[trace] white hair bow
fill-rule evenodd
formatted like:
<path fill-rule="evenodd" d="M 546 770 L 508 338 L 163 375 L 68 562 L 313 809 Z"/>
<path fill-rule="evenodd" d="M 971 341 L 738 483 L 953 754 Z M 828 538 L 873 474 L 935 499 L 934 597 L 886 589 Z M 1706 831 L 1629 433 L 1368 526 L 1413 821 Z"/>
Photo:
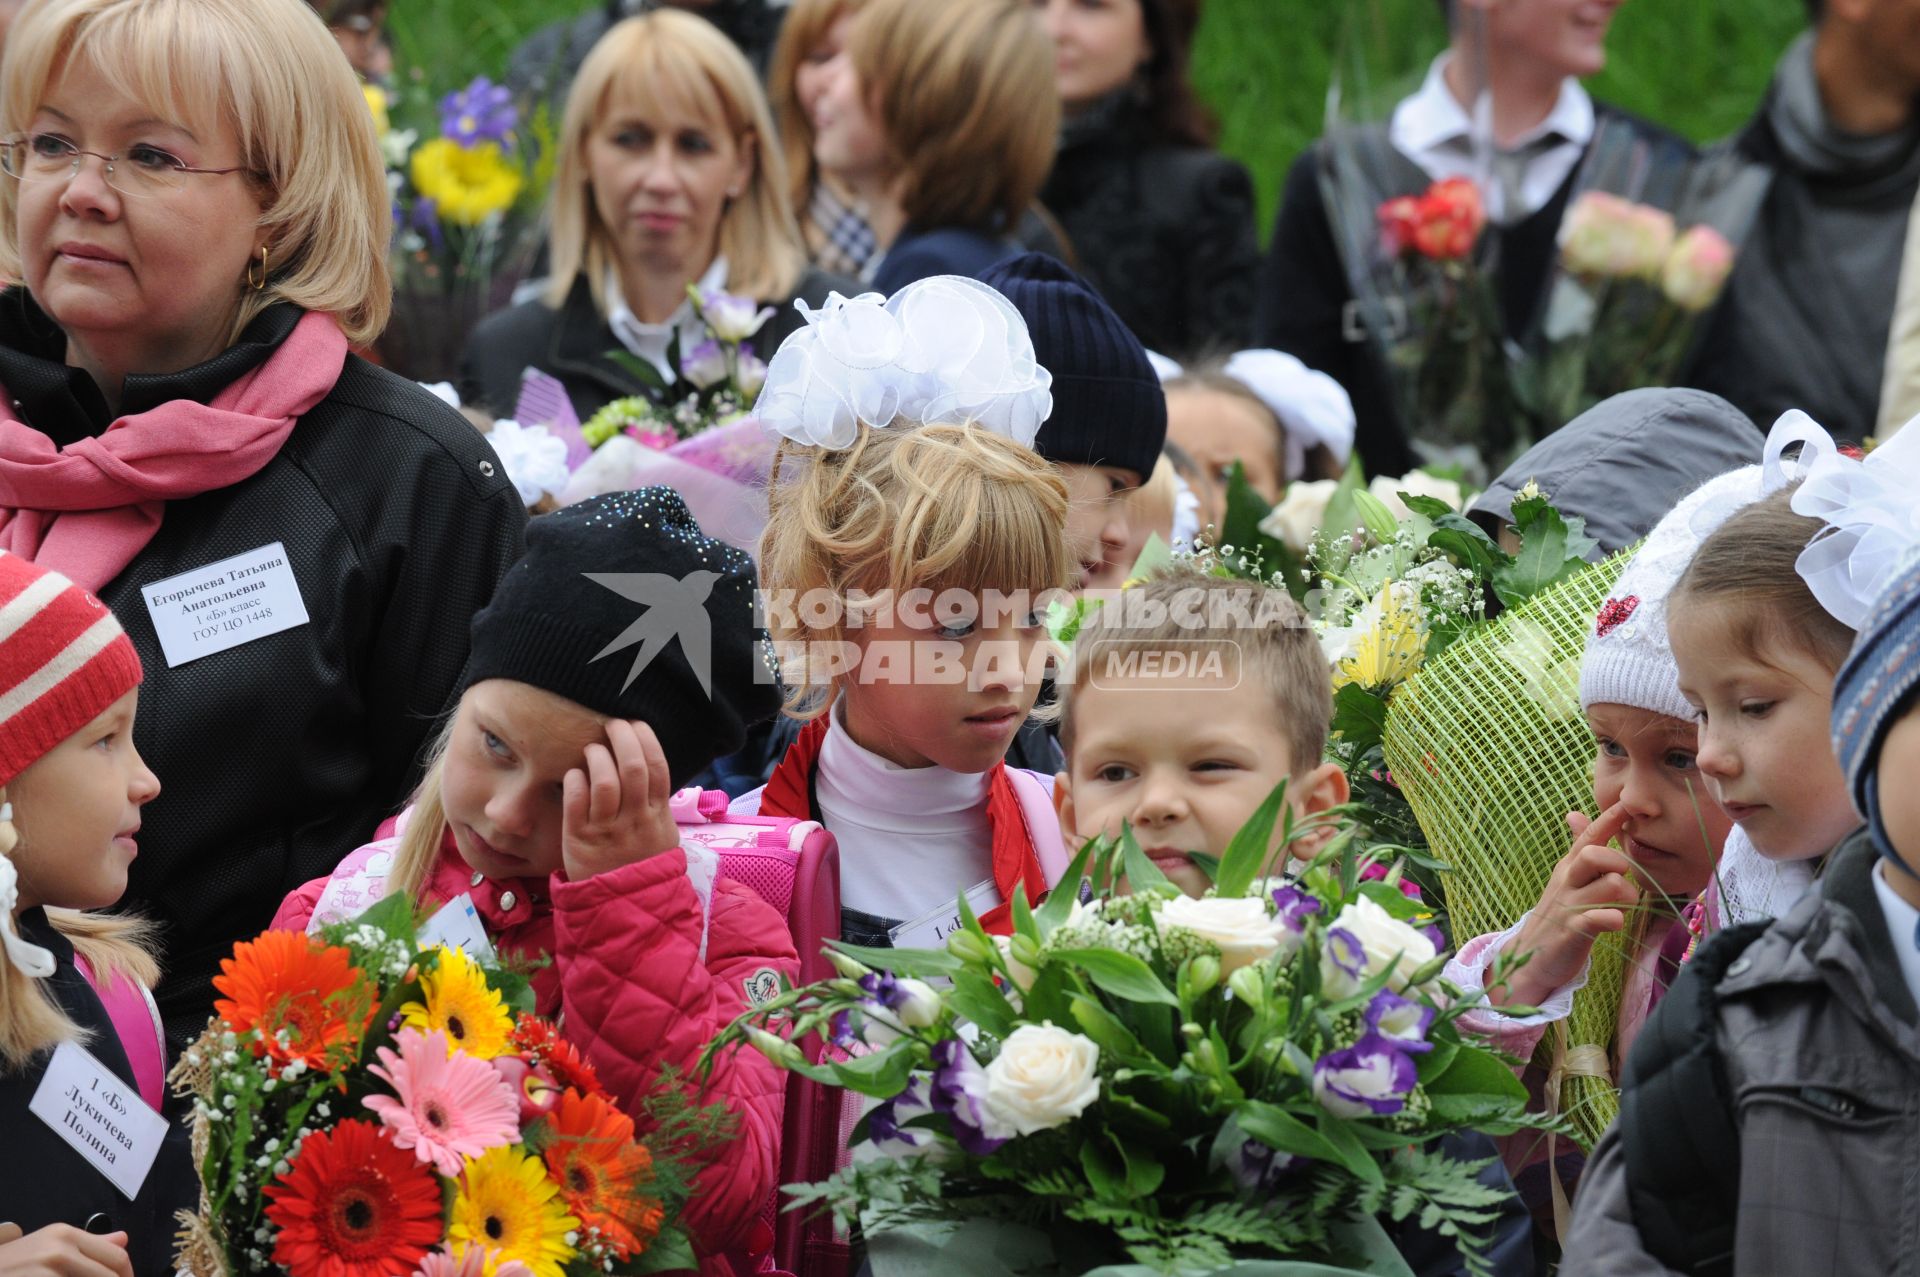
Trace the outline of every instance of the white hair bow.
<path fill-rule="evenodd" d="M 26 975 L 35 978 L 45 978 L 53 974 L 56 965 L 54 955 L 46 948 L 27 942 L 15 929 L 14 913 L 18 902 L 17 871 L 10 854 L 15 841 L 11 804 L 0 804 L 0 947 L 9 961 Z"/>
<path fill-rule="evenodd" d="M 970 423 L 1029 447 L 1052 409 L 1051 374 L 1038 364 L 1024 319 L 1003 295 L 976 280 L 955 276 L 936 276 L 911 283 L 887 298 L 871 292 L 848 299 L 835 292 L 819 310 L 794 301 L 808 323 L 785 339 L 771 361 L 753 415 L 778 434 L 799 443 L 833 450 L 849 447 L 860 427 Z"/>
<path fill-rule="evenodd" d="M 1825 611 L 1851 628 L 1859 629 L 1880 591 L 1920 547 L 1920 427 L 1899 432 L 1862 459 L 1843 454 L 1828 434 L 1805 413 L 1795 409 L 1783 415 L 1770 433 L 1765 448 L 1766 491 L 1771 491 L 1798 475 L 1802 479 L 1790 502 L 1795 513 L 1820 519 L 1826 524 L 1800 554 L 1795 567 Z M 1790 473 L 1783 452 L 1795 442 L 1802 447 Z"/>
<path fill-rule="evenodd" d="M 1330 375 L 1311 369 L 1296 357 L 1273 349 L 1243 350 L 1228 358 L 1223 371 L 1246 386 L 1267 405 L 1285 429 L 1288 480 L 1304 476 L 1307 448 L 1324 445 L 1343 469 L 1351 453 L 1356 429 L 1355 413 L 1348 392 Z"/>

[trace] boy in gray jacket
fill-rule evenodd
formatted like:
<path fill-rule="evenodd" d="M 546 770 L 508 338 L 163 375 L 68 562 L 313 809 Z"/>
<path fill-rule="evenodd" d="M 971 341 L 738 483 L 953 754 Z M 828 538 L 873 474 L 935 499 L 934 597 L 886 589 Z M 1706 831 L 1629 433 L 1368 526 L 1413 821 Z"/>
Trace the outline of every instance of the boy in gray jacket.
<path fill-rule="evenodd" d="M 1627 1068 L 1620 1119 L 1599 1144 L 1582 1184 L 1562 1271 L 1567 1277 L 1669 1274 L 1890 1274 L 1915 1272 L 1920 1132 L 1920 560 L 1911 560 L 1875 604 L 1836 683 L 1832 723 L 1835 750 L 1867 827 L 1841 844 L 1817 890 L 1771 926 L 1734 927 L 1702 951 L 1649 1022 Z"/>

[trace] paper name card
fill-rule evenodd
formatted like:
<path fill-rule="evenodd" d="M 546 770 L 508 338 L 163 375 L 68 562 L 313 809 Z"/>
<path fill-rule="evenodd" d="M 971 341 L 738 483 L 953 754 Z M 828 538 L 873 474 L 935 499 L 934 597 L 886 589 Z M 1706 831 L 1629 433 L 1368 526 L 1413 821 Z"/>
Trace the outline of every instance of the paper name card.
<path fill-rule="evenodd" d="M 282 542 L 277 542 L 144 587 L 142 592 L 170 669 L 310 622 Z"/>

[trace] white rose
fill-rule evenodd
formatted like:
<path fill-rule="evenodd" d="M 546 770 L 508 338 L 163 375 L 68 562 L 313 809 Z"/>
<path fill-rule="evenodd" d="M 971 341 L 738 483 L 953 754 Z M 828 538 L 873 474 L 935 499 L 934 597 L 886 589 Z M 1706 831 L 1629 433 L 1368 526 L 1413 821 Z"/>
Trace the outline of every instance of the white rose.
<path fill-rule="evenodd" d="M 1059 1126 L 1076 1117 L 1098 1098 L 1100 1091 L 1097 1075 L 1099 1051 L 1096 1044 L 1084 1036 L 1048 1024 L 1020 1026 L 1003 1043 L 999 1054 L 985 1069 L 987 1080 L 985 1103 L 990 1116 L 1023 1136 Z"/>
<path fill-rule="evenodd" d="M 1290 483 L 1282 495 L 1282 499 L 1258 525 L 1260 532 L 1279 540 L 1298 551 L 1306 551 L 1324 519 L 1328 505 L 1338 484 L 1333 479 Z"/>
<path fill-rule="evenodd" d="M 1278 953 L 1289 957 L 1299 944 L 1301 934 L 1274 915 L 1263 897 L 1192 899 L 1183 895 L 1166 900 L 1154 913 L 1160 927 L 1182 927 L 1217 945 L 1221 951 L 1221 971 L 1226 974 Z"/>
<path fill-rule="evenodd" d="M 1387 985 L 1396 991 L 1404 990 L 1413 971 L 1433 960 L 1437 952 L 1431 940 L 1417 928 L 1390 915 L 1383 907 L 1371 899 L 1364 897 L 1346 905 L 1329 925 L 1326 946 L 1322 954 L 1322 984 L 1327 993 L 1335 998 L 1353 996 L 1368 979 L 1392 965 L 1394 973 Z M 1358 952 L 1353 952 L 1340 933 L 1358 943 Z"/>
<path fill-rule="evenodd" d="M 1461 487 L 1458 483 L 1416 470 L 1398 478 L 1376 477 L 1368 485 L 1369 493 L 1381 501 L 1398 521 L 1410 517 L 1411 512 L 1398 494 L 1403 491 L 1418 496 L 1428 496 L 1440 499 L 1456 511 L 1460 510 L 1464 499 Z"/>

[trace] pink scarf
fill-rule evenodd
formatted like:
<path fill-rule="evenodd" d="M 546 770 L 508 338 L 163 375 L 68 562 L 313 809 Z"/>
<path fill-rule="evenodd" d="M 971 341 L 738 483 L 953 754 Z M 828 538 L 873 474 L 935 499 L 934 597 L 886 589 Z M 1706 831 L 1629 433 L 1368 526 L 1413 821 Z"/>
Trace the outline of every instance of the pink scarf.
<path fill-rule="evenodd" d="M 167 502 L 231 486 L 256 474 L 277 455 L 298 418 L 318 404 L 338 381 L 349 347 L 333 317 L 309 311 L 266 362 L 239 378 L 205 405 L 185 399 L 166 402 L 146 412 L 117 419 L 101 434 L 61 447 L 10 411 L 11 396 L 0 386 L 0 549 L 59 570 L 87 590 L 98 591 L 120 574 L 158 532 Z"/>

